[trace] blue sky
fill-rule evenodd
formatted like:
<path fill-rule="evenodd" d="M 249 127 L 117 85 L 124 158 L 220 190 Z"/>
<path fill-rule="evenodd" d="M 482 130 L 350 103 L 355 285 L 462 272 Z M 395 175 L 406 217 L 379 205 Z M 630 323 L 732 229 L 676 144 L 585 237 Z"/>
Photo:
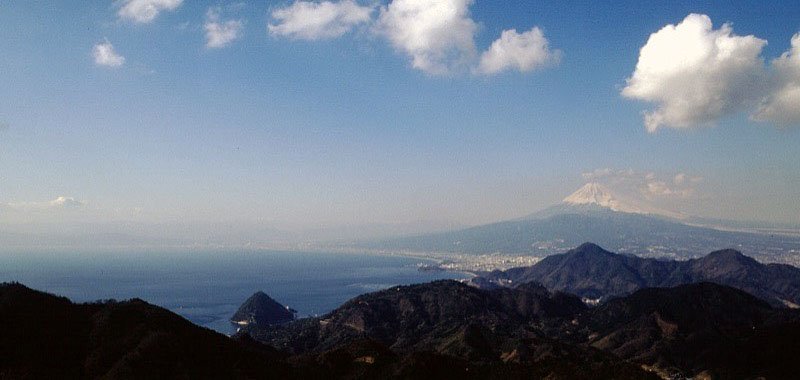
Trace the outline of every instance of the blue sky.
<path fill-rule="evenodd" d="M 146 223 L 235 221 L 293 229 L 369 224 L 469 225 L 517 217 L 553 204 L 588 180 L 603 182 L 665 208 L 705 216 L 800 223 L 800 142 L 793 90 L 798 87 L 790 41 L 800 30 L 800 8 L 791 2 L 621 1 L 610 2 L 446 0 L 441 3 L 458 9 L 455 26 L 417 34 L 421 17 L 399 11 L 402 5 L 423 12 L 437 1 L 328 2 L 337 18 L 327 24 L 317 2 L 276 1 L 228 3 L 191 0 L 137 0 L 81 2 L 0 0 L 0 222 L 7 224 L 129 221 Z M 703 19 L 689 14 L 706 15 L 713 27 L 696 36 L 732 42 L 744 65 L 673 62 L 678 77 L 639 72 L 640 49 L 665 26 L 703 26 Z M 681 100 L 707 90 L 708 107 L 682 106 Z M 642 111 L 656 113 L 663 121 L 647 131 Z M 494 42 L 512 28 L 505 46 L 487 58 Z M 636 70 L 642 87 L 622 94 Z M 786 52 L 785 66 L 772 62 Z M 684 54 L 680 49 L 665 53 L 668 58 Z M 208 24 L 218 27 L 212 43 Z M 696 78 L 721 78 L 701 85 Z M 428 17 L 446 17 L 435 8 Z M 652 43 L 654 51 L 671 45 Z M 309 26 L 310 16 L 323 20 Z M 727 22 L 730 33 L 719 32 Z M 721 103 L 720 112 L 707 111 Z"/>

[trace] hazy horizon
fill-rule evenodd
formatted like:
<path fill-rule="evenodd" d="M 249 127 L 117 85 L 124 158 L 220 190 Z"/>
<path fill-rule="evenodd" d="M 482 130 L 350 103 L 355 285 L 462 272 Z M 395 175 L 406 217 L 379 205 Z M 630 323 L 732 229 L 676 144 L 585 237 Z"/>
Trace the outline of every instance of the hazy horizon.
<path fill-rule="evenodd" d="M 616 194 L 660 209 L 701 217 L 800 225 L 800 8 L 789 2 L 764 5 L 749 0 L 718 4 L 678 1 L 644 4 L 632 0 L 608 3 L 446 0 L 213 2 L 184 0 L 98 2 L 0 1 L 0 181 L 0 240 L 24 246 L 49 240 L 63 244 L 76 235 L 95 234 L 131 244 L 260 244 L 323 239 L 347 239 L 448 230 L 517 218 L 553 206 L 587 182 L 599 182 Z"/>

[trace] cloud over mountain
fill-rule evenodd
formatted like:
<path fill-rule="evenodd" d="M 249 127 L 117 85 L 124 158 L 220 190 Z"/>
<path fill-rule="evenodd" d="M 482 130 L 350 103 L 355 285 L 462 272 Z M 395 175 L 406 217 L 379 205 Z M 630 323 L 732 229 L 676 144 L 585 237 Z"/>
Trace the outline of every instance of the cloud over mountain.
<path fill-rule="evenodd" d="M 642 201 L 667 200 L 685 200 L 697 197 L 695 186 L 702 182 L 703 178 L 682 172 L 672 173 L 660 173 L 631 169 L 598 168 L 592 171 L 583 173 L 582 176 L 585 180 L 589 180 L 601 183 L 617 192 L 633 198 L 638 198 Z"/>

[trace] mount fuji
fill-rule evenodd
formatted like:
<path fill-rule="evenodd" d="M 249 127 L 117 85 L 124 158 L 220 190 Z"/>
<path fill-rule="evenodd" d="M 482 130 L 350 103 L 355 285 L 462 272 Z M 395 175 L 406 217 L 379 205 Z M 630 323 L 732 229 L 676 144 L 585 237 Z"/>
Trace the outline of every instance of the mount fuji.
<path fill-rule="evenodd" d="M 588 183 L 564 199 L 563 203 L 571 205 L 596 205 L 608 208 L 614 211 L 637 213 L 644 213 L 644 211 L 636 207 L 622 203 L 611 194 L 606 188 L 599 184 L 595 183 Z"/>
<path fill-rule="evenodd" d="M 644 257 L 657 257 L 684 259 L 700 257 L 706 252 L 729 248 L 735 248 L 761 261 L 791 263 L 795 255 L 786 255 L 800 247 L 800 237 L 796 236 L 724 230 L 701 226 L 693 223 L 696 218 L 643 204 L 614 194 L 602 184 L 587 183 L 558 204 L 521 218 L 452 231 L 386 239 L 358 244 L 366 248 L 400 251 L 472 254 L 503 254 L 545 256 L 566 251 L 585 242 L 593 242 L 616 252 Z"/>
<path fill-rule="evenodd" d="M 592 182 L 584 185 L 573 193 L 563 199 L 561 203 L 522 218 L 520 219 L 539 219 L 559 214 L 574 213 L 588 213 L 602 211 L 610 211 L 622 213 L 657 216 L 680 220 L 688 219 L 686 215 L 642 204 L 634 200 L 625 198 L 613 193 L 602 184 Z"/>

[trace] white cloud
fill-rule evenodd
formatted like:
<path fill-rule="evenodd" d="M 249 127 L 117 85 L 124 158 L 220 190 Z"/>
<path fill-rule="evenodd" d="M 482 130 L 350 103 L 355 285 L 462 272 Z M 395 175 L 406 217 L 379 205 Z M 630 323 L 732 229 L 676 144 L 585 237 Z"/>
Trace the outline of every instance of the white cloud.
<path fill-rule="evenodd" d="M 239 37 L 244 23 L 240 20 L 228 20 L 226 21 L 220 20 L 220 7 L 211 7 L 207 12 L 204 27 L 206 34 L 206 47 L 211 48 L 220 48 L 225 46 Z"/>
<path fill-rule="evenodd" d="M 475 0 L 395 0 L 382 8 L 377 23 L 377 31 L 386 37 L 395 48 L 409 55 L 412 59 L 412 66 L 429 74 L 438 75 L 447 74 L 472 65 L 477 55 L 474 40 L 478 26 L 469 16 L 469 7 Z"/>
<path fill-rule="evenodd" d="M 600 183 L 614 190 L 633 198 L 640 196 L 648 200 L 663 199 L 689 199 L 695 196 L 695 185 L 702 182 L 702 177 L 693 176 L 680 172 L 673 175 L 648 171 L 635 170 L 631 168 L 625 169 L 600 168 L 589 172 L 581 173 L 584 179 Z"/>
<path fill-rule="evenodd" d="M 58 208 L 79 208 L 84 206 L 83 202 L 79 201 L 72 197 L 59 196 L 59 197 L 46 203 L 49 207 Z"/>
<path fill-rule="evenodd" d="M 11 202 L 6 204 L 7 207 L 15 210 L 24 211 L 35 211 L 58 210 L 66 210 L 84 208 L 85 203 L 75 199 L 74 197 L 60 196 L 52 200 L 44 201 Z"/>
<path fill-rule="evenodd" d="M 558 63 L 560 59 L 560 51 L 550 49 L 548 40 L 544 36 L 543 32 L 536 26 L 530 30 L 520 34 L 514 29 L 503 31 L 500 38 L 496 41 L 482 54 L 478 71 L 485 74 L 493 74 L 507 70 L 515 69 L 521 72 L 528 72 L 546 65 Z"/>
<path fill-rule="evenodd" d="M 755 121 L 768 121 L 783 126 L 800 126 L 800 32 L 792 37 L 790 49 L 772 62 L 772 67 L 775 72 L 773 88 L 768 96 L 764 98 L 752 116 Z"/>
<path fill-rule="evenodd" d="M 107 39 L 103 43 L 97 44 L 93 47 L 93 55 L 95 64 L 99 66 L 119 67 L 125 63 L 125 58 L 115 52 L 112 44 Z"/>
<path fill-rule="evenodd" d="M 637 175 L 637 173 L 633 168 L 625 169 L 599 168 L 589 172 L 582 173 L 582 177 L 587 180 L 593 180 L 611 177 L 622 178 L 628 178 Z"/>
<path fill-rule="evenodd" d="M 120 18 L 137 23 L 150 23 L 158 16 L 161 11 L 166 10 L 172 11 L 181 5 L 184 0 L 124 0 L 122 7 L 118 11 L 117 13 Z"/>
<path fill-rule="evenodd" d="M 686 173 L 680 172 L 671 177 L 671 185 L 669 175 L 650 172 L 645 175 L 643 183 L 638 186 L 641 192 L 649 199 L 656 197 L 687 199 L 693 198 L 695 194 L 695 190 L 693 185 L 697 184 L 702 181 L 701 177 L 687 175 Z"/>
<path fill-rule="evenodd" d="M 653 132 L 662 127 L 679 128 L 690 128 L 708 124 L 723 116 L 729 115 L 748 107 L 761 96 L 764 79 L 764 64 L 760 54 L 767 41 L 751 36 L 736 36 L 730 24 L 725 24 L 715 30 L 710 19 L 707 15 L 691 14 L 677 25 L 668 25 L 650 36 L 646 44 L 642 47 L 636 68 L 622 92 L 623 96 L 655 103 L 657 109 L 643 113 L 647 131 Z"/>
<path fill-rule="evenodd" d="M 318 3 L 309 1 L 298 1 L 289 6 L 277 9 L 272 12 L 272 17 L 278 22 L 274 24 L 268 24 L 267 28 L 271 35 L 288 37 L 293 39 L 314 40 L 326 39 L 338 37 L 346 33 L 357 25 L 370 22 L 374 6 L 361 6 L 352 0 L 344 0 L 337 2 L 323 1 Z"/>
<path fill-rule="evenodd" d="M 668 197 L 689 198 L 693 196 L 694 190 L 688 187 L 682 188 L 671 187 L 664 181 L 651 179 L 646 182 L 644 189 L 642 189 L 648 197 L 657 196 Z"/>
<path fill-rule="evenodd" d="M 480 26 L 469 16 L 469 9 L 475 0 L 392 0 L 380 7 L 377 19 L 372 18 L 377 2 L 372 2 L 368 5 L 359 5 L 355 0 L 319 1 L 297 1 L 290 5 L 272 11 L 274 22 L 267 25 L 270 35 L 306 40 L 319 40 L 339 37 L 361 24 L 370 25 L 373 33 L 386 39 L 397 51 L 410 57 L 412 67 L 431 75 L 446 75 L 461 72 L 489 75 L 508 70 L 527 72 L 546 65 L 559 63 L 560 51 L 550 49 L 549 42 L 537 26 L 521 34 L 514 30 L 505 30 L 486 52 L 479 56 L 475 43 L 475 36 Z"/>

